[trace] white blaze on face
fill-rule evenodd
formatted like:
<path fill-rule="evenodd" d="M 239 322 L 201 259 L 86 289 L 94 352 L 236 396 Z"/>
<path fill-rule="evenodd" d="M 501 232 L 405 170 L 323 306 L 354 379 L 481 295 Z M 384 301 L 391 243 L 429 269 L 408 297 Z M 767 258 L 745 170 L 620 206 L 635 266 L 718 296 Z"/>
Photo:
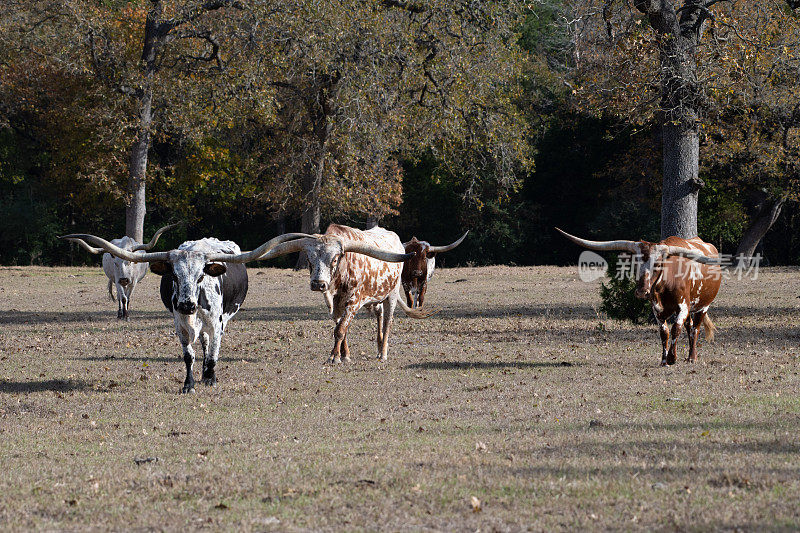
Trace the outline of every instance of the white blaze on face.
<path fill-rule="evenodd" d="M 313 283 L 323 283 L 330 286 L 333 275 L 343 254 L 342 243 L 338 240 L 332 240 L 325 242 L 318 240 L 311 244 L 304 247 L 307 256 L 310 273 L 310 281 Z"/>
<path fill-rule="evenodd" d="M 639 277 L 645 282 L 645 287 L 649 287 L 651 282 L 655 275 L 655 271 L 665 252 L 665 247 L 661 245 L 657 245 L 651 248 L 650 253 L 646 261 L 642 261 L 640 265 Z"/>
<path fill-rule="evenodd" d="M 129 261 L 114 257 L 114 265 L 117 283 L 121 279 L 126 279 L 132 282 L 134 277 L 132 270 L 132 265 Z"/>
<path fill-rule="evenodd" d="M 197 305 L 199 296 L 200 284 L 204 281 L 206 276 L 203 270 L 206 264 L 206 258 L 205 253 L 181 250 L 173 251 L 170 258 L 174 277 L 173 280 L 173 286 L 177 304 L 186 303 Z"/>

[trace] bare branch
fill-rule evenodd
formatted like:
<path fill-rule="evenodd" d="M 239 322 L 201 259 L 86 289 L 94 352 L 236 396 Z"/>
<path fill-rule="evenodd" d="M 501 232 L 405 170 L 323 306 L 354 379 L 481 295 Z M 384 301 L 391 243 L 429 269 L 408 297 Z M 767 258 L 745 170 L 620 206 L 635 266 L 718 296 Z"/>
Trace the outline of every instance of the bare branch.
<path fill-rule="evenodd" d="M 427 7 L 419 3 L 415 2 L 411 2 L 407 0 L 383 0 L 384 6 L 398 8 L 415 14 L 425 12 L 427 9 Z"/>

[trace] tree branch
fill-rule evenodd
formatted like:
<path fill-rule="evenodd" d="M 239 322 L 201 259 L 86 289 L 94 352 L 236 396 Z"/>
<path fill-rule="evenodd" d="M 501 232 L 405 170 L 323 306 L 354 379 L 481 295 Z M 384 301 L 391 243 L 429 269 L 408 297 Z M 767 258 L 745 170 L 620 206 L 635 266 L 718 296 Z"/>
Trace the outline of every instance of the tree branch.
<path fill-rule="evenodd" d="M 178 17 L 164 21 L 159 24 L 159 30 L 164 36 L 174 29 L 187 23 L 192 22 L 208 12 L 217 10 L 223 8 L 228 7 L 242 10 L 245 9 L 245 3 L 238 0 L 209 0 L 191 9 L 186 10 Z"/>
<path fill-rule="evenodd" d="M 411 2 L 407 0 L 383 0 L 383 5 L 387 7 L 392 7 L 401 9 L 415 14 L 420 13 L 427 11 L 427 7 L 419 3 L 415 2 Z"/>

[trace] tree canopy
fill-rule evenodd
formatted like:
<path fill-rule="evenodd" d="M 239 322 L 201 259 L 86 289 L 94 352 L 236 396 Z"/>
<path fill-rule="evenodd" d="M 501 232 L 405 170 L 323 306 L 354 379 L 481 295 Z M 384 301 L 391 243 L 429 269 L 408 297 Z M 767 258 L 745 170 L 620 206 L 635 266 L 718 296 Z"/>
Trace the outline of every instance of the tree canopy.
<path fill-rule="evenodd" d="M 275 1 L 180 0 L 84 1 L 13 0 L 4 4 L 0 29 L 0 208 L 10 222 L 0 241 L 3 262 L 61 262 L 87 259 L 52 239 L 60 232 L 83 228 L 112 236 L 178 219 L 189 220 L 188 233 L 233 238 L 244 245 L 263 241 L 264 233 L 296 229 L 319 231 L 327 220 L 359 225 L 380 219 L 402 235 L 447 243 L 469 227 L 471 245 L 452 252 L 449 261 L 536 263 L 567 260 L 568 246 L 550 233 L 553 224 L 608 237 L 656 238 L 665 206 L 661 199 L 671 171 L 695 198 L 698 233 L 731 252 L 758 244 L 772 225 L 784 231 L 795 224 L 798 174 L 798 8 L 784 1 L 624 2 L 609 0 L 539 0 L 535 2 L 415 0 Z M 685 171 L 671 170 L 661 152 L 671 134 L 674 140 L 696 137 L 685 153 L 698 157 Z M 779 262 L 800 259 L 800 242 L 771 253 Z M 686 41 L 673 54 L 677 30 Z"/>

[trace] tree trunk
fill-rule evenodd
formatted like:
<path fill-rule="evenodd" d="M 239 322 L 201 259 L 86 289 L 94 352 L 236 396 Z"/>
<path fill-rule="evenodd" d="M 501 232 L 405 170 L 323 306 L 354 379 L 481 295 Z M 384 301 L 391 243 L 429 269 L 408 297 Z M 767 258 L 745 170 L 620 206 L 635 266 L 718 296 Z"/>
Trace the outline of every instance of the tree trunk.
<path fill-rule="evenodd" d="M 765 200 L 751 224 L 745 232 L 740 242 L 736 252 L 738 261 L 741 266 L 751 266 L 753 262 L 752 258 L 758 245 L 768 231 L 777 220 L 786 201 L 786 196 L 778 198 L 773 198 Z"/>
<path fill-rule="evenodd" d="M 683 238 L 697 237 L 697 210 L 698 190 L 704 185 L 699 178 L 699 140 L 698 129 L 701 94 L 697 73 L 695 51 L 701 37 L 706 13 L 698 0 L 685 0 L 680 9 L 676 9 L 676 3 L 659 0 L 634 0 L 635 7 L 647 16 L 658 39 L 661 94 L 659 117 L 662 127 L 663 155 L 663 180 L 661 222 L 661 237 L 677 236 Z"/>
<path fill-rule="evenodd" d="M 139 118 L 139 130 L 134 144 L 132 148 L 129 165 L 128 192 L 129 199 L 126 208 L 126 234 L 140 243 L 144 241 L 144 222 L 146 211 L 146 173 L 150 140 L 150 128 L 152 121 L 152 94 L 149 89 L 141 100 Z"/>
<path fill-rule="evenodd" d="M 307 195 L 308 198 L 306 207 L 302 213 L 301 224 L 301 231 L 304 233 L 308 233 L 312 234 L 320 232 L 320 224 L 321 216 L 319 192 L 318 188 L 312 188 Z"/>
<path fill-rule="evenodd" d="M 324 174 L 325 152 L 324 144 L 320 147 L 321 153 L 318 158 L 316 166 L 313 171 L 308 173 L 302 181 L 302 192 L 305 204 L 301 219 L 301 232 L 311 234 L 315 234 L 320 233 L 321 210 L 320 197 L 320 190 Z M 300 251 L 295 269 L 300 270 L 307 268 L 308 262 L 305 252 Z"/>
<path fill-rule="evenodd" d="M 697 236 L 697 217 L 698 191 L 702 183 L 699 178 L 699 137 L 695 128 L 665 123 L 662 127 L 663 143 L 663 179 L 661 221 L 661 239 L 676 236 L 686 239 Z"/>
<path fill-rule="evenodd" d="M 275 216 L 275 220 L 277 232 L 278 236 L 286 233 L 287 224 L 286 223 L 286 214 L 285 210 L 281 208 Z"/>
<path fill-rule="evenodd" d="M 151 128 L 153 117 L 152 103 L 153 99 L 153 80 L 157 67 L 157 53 L 169 31 L 162 28 L 161 20 L 163 9 L 161 0 L 152 0 L 152 6 L 146 17 L 141 56 L 141 69 L 143 80 L 143 85 L 137 94 L 139 109 L 139 119 L 137 135 L 131 150 L 128 183 L 128 203 L 126 207 L 126 234 L 139 242 L 143 242 L 144 234 L 144 220 L 146 212 L 146 177 L 148 157 L 151 139 Z"/>

